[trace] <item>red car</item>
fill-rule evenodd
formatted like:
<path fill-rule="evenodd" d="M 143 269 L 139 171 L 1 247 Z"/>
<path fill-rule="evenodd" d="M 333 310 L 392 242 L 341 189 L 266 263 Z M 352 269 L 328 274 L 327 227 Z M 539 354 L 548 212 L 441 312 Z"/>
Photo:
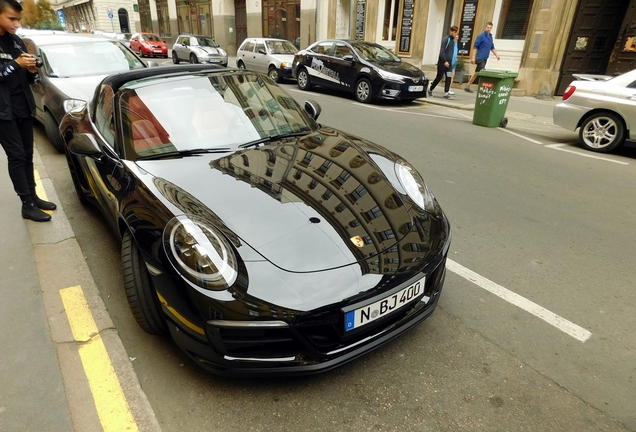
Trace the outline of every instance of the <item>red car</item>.
<path fill-rule="evenodd" d="M 153 33 L 134 33 L 130 39 L 130 48 L 141 57 L 147 56 L 150 57 L 159 57 L 168 58 L 168 48 L 164 41 L 157 35 Z"/>

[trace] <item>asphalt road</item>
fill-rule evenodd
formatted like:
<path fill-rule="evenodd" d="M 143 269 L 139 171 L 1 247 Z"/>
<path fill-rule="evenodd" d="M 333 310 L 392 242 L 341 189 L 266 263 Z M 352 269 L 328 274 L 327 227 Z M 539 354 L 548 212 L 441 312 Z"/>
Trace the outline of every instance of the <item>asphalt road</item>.
<path fill-rule="evenodd" d="M 633 284 L 635 233 L 631 226 L 636 207 L 630 187 L 636 174 L 636 151 L 630 150 L 597 158 L 573 145 L 575 134 L 552 127 L 512 118 L 506 130 L 471 125 L 471 112 L 420 104 L 359 105 L 351 98 L 325 91 L 300 92 L 294 84 L 283 84 L 298 102 L 314 98 L 324 107 L 320 122 L 377 142 L 404 156 L 419 169 L 451 221 L 453 232 L 450 270 L 438 309 L 429 320 L 391 344 L 332 372 L 307 378 L 254 380 L 218 378 L 199 369 L 168 339 L 149 336 L 137 326 L 128 309 L 121 280 L 119 245 L 95 209 L 81 205 L 76 197 L 63 155 L 56 154 L 40 132 L 36 144 L 94 279 L 154 412 L 163 430 L 327 431 L 344 430 L 356 431 L 557 430 L 561 431 L 636 430 L 636 341 L 632 334 L 636 318 Z"/>

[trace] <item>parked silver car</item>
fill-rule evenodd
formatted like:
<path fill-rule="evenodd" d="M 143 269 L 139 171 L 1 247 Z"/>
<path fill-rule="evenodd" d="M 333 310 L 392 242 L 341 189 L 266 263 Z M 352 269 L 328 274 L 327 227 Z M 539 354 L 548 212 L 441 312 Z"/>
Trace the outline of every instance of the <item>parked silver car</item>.
<path fill-rule="evenodd" d="M 42 65 L 39 70 L 39 78 L 31 85 L 36 105 L 36 119 L 44 125 L 47 136 L 55 149 L 60 152 L 65 152 L 58 128 L 62 117 L 75 106 L 91 100 L 97 86 L 105 76 L 111 73 L 144 68 L 157 64 L 143 62 L 130 50 L 117 40 L 104 36 L 66 33 L 64 34 L 34 34 L 22 37 L 28 52 L 41 59 Z"/>
<path fill-rule="evenodd" d="M 292 78 L 292 66 L 294 54 L 297 52 L 297 48 L 289 41 L 281 39 L 267 38 L 246 38 L 237 51 L 237 67 L 263 73 L 267 73 L 271 79 L 278 82 L 283 78 Z"/>
<path fill-rule="evenodd" d="M 227 52 L 218 45 L 212 37 L 199 35 L 179 35 L 172 49 L 172 59 L 174 64 L 178 64 L 182 61 L 188 61 L 193 64 L 202 63 L 218 64 L 226 67 L 228 63 L 228 57 Z"/>
<path fill-rule="evenodd" d="M 564 92 L 562 103 L 556 105 L 553 111 L 553 120 L 555 124 L 573 131 L 579 128 L 579 137 L 581 145 L 586 149 L 596 152 L 610 152 L 623 144 L 626 139 L 636 140 L 636 69 L 616 77 L 612 77 L 600 75 L 573 75 L 577 80 L 572 82 Z"/>

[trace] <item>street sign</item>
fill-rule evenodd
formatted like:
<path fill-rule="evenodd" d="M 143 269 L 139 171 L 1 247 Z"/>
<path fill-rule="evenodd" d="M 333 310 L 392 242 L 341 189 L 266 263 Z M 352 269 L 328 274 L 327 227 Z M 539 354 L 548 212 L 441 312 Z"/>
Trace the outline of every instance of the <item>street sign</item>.
<path fill-rule="evenodd" d="M 114 16 L 112 12 L 108 12 L 108 18 L 113 19 Z"/>
<path fill-rule="evenodd" d="M 57 14 L 59 23 L 64 26 L 66 23 L 65 24 L 65 19 L 64 14 L 62 10 L 57 10 L 56 12 Z"/>

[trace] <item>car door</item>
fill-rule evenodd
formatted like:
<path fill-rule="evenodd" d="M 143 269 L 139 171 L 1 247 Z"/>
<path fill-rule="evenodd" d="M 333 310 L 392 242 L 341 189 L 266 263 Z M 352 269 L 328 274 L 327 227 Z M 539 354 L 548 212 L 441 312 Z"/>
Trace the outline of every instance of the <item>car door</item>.
<path fill-rule="evenodd" d="M 190 38 L 186 36 L 185 36 L 178 38 L 178 43 L 176 44 L 174 48 L 177 53 L 178 58 L 182 60 L 189 60 L 189 52 Z"/>
<path fill-rule="evenodd" d="M 246 42 L 243 48 L 239 53 L 239 57 L 243 62 L 246 69 L 252 70 L 254 59 L 254 50 L 255 44 L 253 40 L 249 40 L 251 41 Z"/>
<path fill-rule="evenodd" d="M 329 67 L 334 73 L 334 86 L 350 91 L 354 91 L 357 74 L 357 58 L 355 53 L 349 44 L 341 41 L 336 41 L 334 45 L 333 54 L 329 59 Z"/>
<path fill-rule="evenodd" d="M 636 121 L 636 81 L 635 81 L 626 86 L 616 106 L 627 122 L 626 126 L 629 131 L 629 140 L 636 140 L 636 127 L 634 124 Z"/>
<path fill-rule="evenodd" d="M 267 65 L 268 67 L 267 58 L 267 50 L 265 44 L 263 40 L 258 40 L 255 44 L 254 56 L 253 65 L 253 70 L 258 72 L 267 73 Z"/>
<path fill-rule="evenodd" d="M 312 83 L 325 86 L 331 87 L 335 86 L 332 82 L 331 73 L 329 66 L 331 54 L 334 42 L 332 41 L 323 41 L 316 44 L 309 50 L 309 54 L 306 62 L 307 70 L 311 78 Z"/>

